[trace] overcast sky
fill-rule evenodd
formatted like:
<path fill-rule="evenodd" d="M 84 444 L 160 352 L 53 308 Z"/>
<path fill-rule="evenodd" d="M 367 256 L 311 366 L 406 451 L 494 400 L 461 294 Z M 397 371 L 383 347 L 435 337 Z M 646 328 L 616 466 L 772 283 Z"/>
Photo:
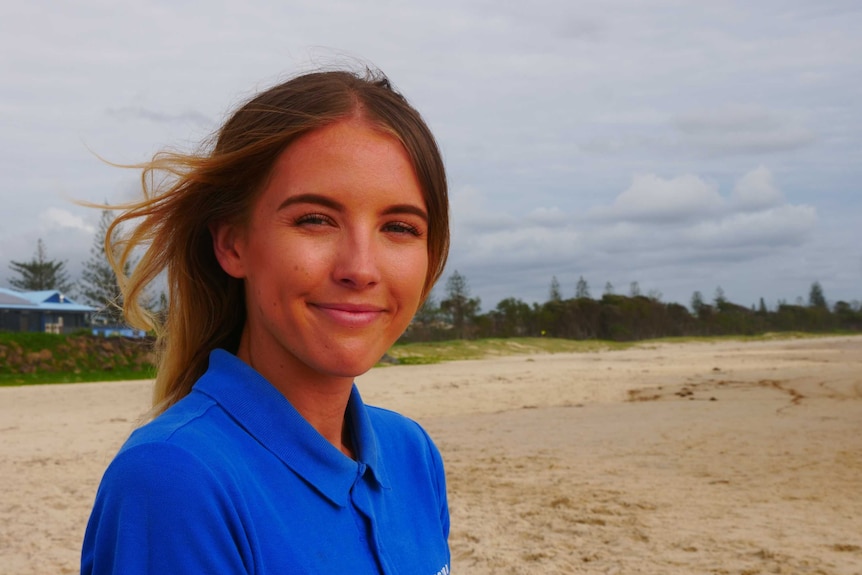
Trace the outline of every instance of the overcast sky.
<path fill-rule="evenodd" d="M 10 260 L 30 260 L 41 236 L 51 258 L 66 260 L 74 280 L 88 255 L 100 213 L 74 205 L 71 199 L 119 201 L 136 193 L 136 174 L 108 166 L 95 156 L 122 163 L 141 161 L 163 147 L 194 148 L 242 99 L 296 72 L 344 62 L 368 62 L 380 67 L 424 115 L 440 142 L 449 171 L 453 220 L 453 244 L 448 270 L 463 273 L 486 312 L 505 296 L 545 302 L 552 276 L 559 278 L 564 297 L 573 297 L 578 276 L 584 277 L 597 297 L 609 281 L 618 293 L 628 293 L 630 282 L 686 305 L 696 289 L 709 301 L 719 285 L 731 301 L 745 305 L 806 297 L 813 281 L 820 281 L 829 300 L 862 300 L 862 4 L 856 0 L 667 1 L 663 0 L 438 1 L 433 2 L 292 0 L 202 1 L 32 0 L 3 4 L 0 15 L 0 286 L 8 285 Z"/>

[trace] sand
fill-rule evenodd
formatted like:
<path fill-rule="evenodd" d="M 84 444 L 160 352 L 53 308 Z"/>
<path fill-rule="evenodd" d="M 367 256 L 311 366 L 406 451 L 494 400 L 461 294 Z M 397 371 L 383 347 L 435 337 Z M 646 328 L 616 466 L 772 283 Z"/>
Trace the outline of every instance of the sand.
<path fill-rule="evenodd" d="M 764 573 L 862 575 L 862 336 L 782 341 L 650 344 L 623 351 L 506 357 L 429 366 L 386 367 L 373 370 L 357 380 L 367 402 L 398 410 L 421 422 L 437 441 L 447 465 L 452 526 L 453 574 L 545 573 L 754 574 Z M 7 574 L 77 573 L 80 541 L 100 476 L 110 459 L 149 405 L 149 381 L 0 388 L 0 572 Z"/>

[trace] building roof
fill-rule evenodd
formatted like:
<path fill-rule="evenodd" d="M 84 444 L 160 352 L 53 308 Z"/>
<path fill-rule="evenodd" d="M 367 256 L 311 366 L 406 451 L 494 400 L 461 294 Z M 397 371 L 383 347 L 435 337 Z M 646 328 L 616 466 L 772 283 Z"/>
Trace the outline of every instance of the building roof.
<path fill-rule="evenodd" d="M 67 312 L 77 312 L 88 313 L 98 311 L 94 307 L 78 304 L 57 290 L 29 291 L 23 291 L 7 288 L 0 288 L 0 309 L 10 309 Z"/>

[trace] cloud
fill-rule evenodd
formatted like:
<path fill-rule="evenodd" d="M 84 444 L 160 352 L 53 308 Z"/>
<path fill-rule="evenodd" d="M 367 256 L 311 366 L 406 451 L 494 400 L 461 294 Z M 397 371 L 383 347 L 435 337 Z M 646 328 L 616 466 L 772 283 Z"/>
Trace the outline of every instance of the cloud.
<path fill-rule="evenodd" d="M 690 174 L 668 179 L 652 174 L 635 175 L 630 186 L 617 197 L 612 206 L 595 209 L 593 214 L 603 219 L 663 223 L 698 221 L 715 213 L 722 209 L 724 202 L 716 186 L 705 181 L 699 177 Z"/>
<path fill-rule="evenodd" d="M 484 268 L 489 283 L 473 283 L 477 293 L 525 296 L 518 286 L 537 285 L 538 298 L 545 297 L 550 275 L 585 274 L 595 286 L 609 278 L 620 287 L 637 278 L 646 291 L 650 277 L 666 295 L 677 285 L 684 291 L 722 274 L 737 273 L 741 287 L 761 280 L 775 297 L 795 288 L 781 277 L 782 268 L 828 280 L 812 263 L 837 274 L 846 272 L 847 246 L 858 245 L 860 142 L 859 8 L 854 0 L 702 3 L 615 1 L 500 3 L 489 17 L 488 2 L 444 2 L 431 7 L 414 3 L 340 3 L 337 11 L 317 1 L 229 3 L 204 11 L 193 1 L 123 6 L 92 0 L 75 2 L 24 2 L 0 19 L 0 40 L 8 56 L 0 64 L 6 82 L 0 95 L 0 164 L 6 196 L 0 230 L 0 277 L 6 268 L 2 258 L 25 259 L 40 233 L 52 251 L 74 263 L 86 256 L 93 235 L 52 221 L 56 232 L 41 231 L 40 213 L 57 203 L 56 195 L 100 201 L 123 191 L 131 175 L 106 167 L 87 150 L 120 163 L 135 163 L 160 148 L 200 141 L 234 104 L 297 70 L 349 62 L 352 57 L 381 66 L 428 120 L 444 152 L 453 193 L 453 264 L 469 256 L 477 266 L 459 266 L 472 279 Z M 488 192 L 478 208 L 465 207 L 459 194 L 468 183 Z M 857 258 L 840 297 L 857 297 L 860 270 Z M 813 252 L 822 234 L 844 234 L 833 244 Z M 744 174 L 763 162 L 775 171 Z M 710 256 L 724 266 L 696 266 Z M 667 268 L 644 268 L 652 261 L 667 262 Z"/>
<path fill-rule="evenodd" d="M 505 231 L 510 229 L 517 223 L 517 218 L 502 211 L 489 208 L 482 192 L 476 188 L 469 186 L 463 186 L 453 191 L 451 199 L 452 226 L 456 233 L 462 229 L 467 230 L 489 232 Z"/>
<path fill-rule="evenodd" d="M 754 211 L 776 206 L 783 202 L 783 195 L 775 185 L 771 173 L 767 168 L 760 166 L 746 174 L 738 180 L 732 191 L 730 199 L 733 206 L 742 211 Z"/>
<path fill-rule="evenodd" d="M 189 111 L 173 114 L 160 112 L 149 109 L 142 106 L 129 106 L 118 108 L 107 108 L 106 113 L 110 116 L 124 120 L 134 120 L 139 119 L 161 124 L 190 123 L 195 125 L 204 126 L 211 124 L 211 119 L 201 113 L 193 111 Z"/>
<path fill-rule="evenodd" d="M 753 106 L 729 106 L 680 114 L 671 120 L 681 139 L 680 144 L 686 147 L 692 147 L 709 155 L 759 154 L 797 149 L 809 145 L 815 141 L 815 134 L 796 120 L 786 115 L 781 115 Z"/>
<path fill-rule="evenodd" d="M 563 226 L 570 222 L 570 217 L 557 207 L 550 208 L 538 207 L 531 211 L 526 217 L 526 221 L 538 226 L 553 227 L 558 227 Z"/>
<path fill-rule="evenodd" d="M 595 212 L 601 214 L 615 233 L 604 233 L 598 237 L 606 238 L 610 247 L 619 247 L 621 241 L 630 241 L 639 250 L 647 246 L 681 252 L 693 249 L 718 250 L 733 247 L 746 248 L 753 256 L 757 247 L 779 248 L 799 245 L 808 239 L 816 224 L 817 218 L 816 210 L 811 205 L 787 205 L 768 168 L 760 166 L 740 176 L 726 199 L 715 186 L 692 174 L 667 179 L 651 174 L 635 176 L 630 187 L 621 193 L 610 206 L 599 207 Z M 626 221 L 633 225 L 621 227 Z"/>
<path fill-rule="evenodd" d="M 613 155 L 641 150 L 661 148 L 669 150 L 673 148 L 674 142 L 666 138 L 636 134 L 615 134 L 610 136 L 600 136 L 594 137 L 580 144 L 577 149 L 585 153 L 599 155 Z"/>
<path fill-rule="evenodd" d="M 728 217 L 701 223 L 685 232 L 681 239 L 694 245 L 709 248 L 741 247 L 752 249 L 759 247 L 781 248 L 800 245 L 808 239 L 817 221 L 816 211 L 813 207 L 804 205 L 785 205 L 756 212 L 732 214 Z"/>
<path fill-rule="evenodd" d="M 671 178 L 664 178 L 655 174 L 641 174 L 633 177 L 631 185 L 618 196 L 610 206 L 600 206 L 593 209 L 589 215 L 607 222 L 630 222 L 648 225 L 658 224 L 687 225 L 705 221 L 716 221 L 740 213 L 760 212 L 782 206 L 785 202 L 783 194 L 775 184 L 771 171 L 762 165 L 746 173 L 737 180 L 728 197 L 723 196 L 716 185 L 698 176 L 690 174 Z"/>
<path fill-rule="evenodd" d="M 448 267 L 466 273 L 477 295 L 481 293 L 487 308 L 504 297 L 517 296 L 528 301 L 544 301 L 551 276 L 557 276 L 566 294 L 571 295 L 579 275 L 586 277 L 596 293 L 609 280 L 623 293 L 631 281 L 639 281 L 644 294 L 651 289 L 662 290 L 671 301 L 685 301 L 694 289 L 707 290 L 721 284 L 732 298 L 754 294 L 780 296 L 774 289 L 765 287 L 771 280 L 770 275 L 798 267 L 800 254 L 806 253 L 815 243 L 820 216 L 814 206 L 787 203 L 769 168 L 760 166 L 745 173 L 729 185 L 721 186 L 696 173 L 666 178 L 651 174 L 639 175 L 612 200 L 585 212 L 554 207 L 539 207 L 521 214 L 505 214 L 490 197 L 473 187 L 458 209 L 469 205 L 469 211 L 457 213 L 457 237 Z M 486 214 L 509 217 L 507 225 L 493 229 L 472 224 Z"/>
<path fill-rule="evenodd" d="M 89 234 L 95 233 L 95 227 L 86 223 L 84 219 L 69 212 L 69 211 L 57 208 L 50 208 L 39 214 L 39 220 L 44 231 L 51 231 L 61 229 L 71 229 L 85 232 Z"/>
<path fill-rule="evenodd" d="M 579 40 L 598 41 L 604 39 L 605 29 L 597 20 L 590 20 L 570 17 L 562 19 L 554 24 L 554 29 L 558 37 L 570 40 Z"/>
<path fill-rule="evenodd" d="M 522 221 L 506 230 L 474 235 L 466 242 L 469 261 L 480 262 L 515 263 L 521 265 L 534 265 L 540 262 L 547 262 L 563 260 L 583 250 L 581 234 L 571 227 L 563 228 L 549 228 L 530 225 Z"/>
<path fill-rule="evenodd" d="M 489 206 L 495 202 L 475 187 L 461 187 L 453 196 L 452 203 L 453 223 L 453 245 L 457 245 L 462 259 L 474 265 L 484 262 L 504 262 L 522 265 L 551 260 L 556 261 L 575 251 L 580 240 L 578 233 L 572 226 L 572 217 L 558 208 L 537 207 L 527 214 L 515 215 L 496 210 Z"/>
<path fill-rule="evenodd" d="M 726 193 L 722 194 L 719 186 L 695 174 L 666 178 L 651 174 L 638 175 L 610 204 L 598 206 L 584 215 L 554 207 L 539 207 L 521 215 L 494 212 L 501 223 L 506 218 L 507 225 L 495 228 L 472 225 L 489 214 L 488 204 L 492 202 L 477 189 L 473 188 L 460 206 L 468 210 L 456 212 L 458 235 L 452 266 L 492 284 L 501 282 L 514 283 L 544 282 L 556 274 L 562 282 L 575 279 L 580 275 L 601 274 L 604 279 L 638 275 L 647 280 L 644 270 L 671 269 L 678 275 L 701 276 L 716 265 L 724 266 L 776 259 L 810 242 L 818 223 L 818 214 L 813 206 L 787 204 L 768 167 L 760 166 L 742 175 Z M 660 283 L 661 276 L 651 280 Z"/>

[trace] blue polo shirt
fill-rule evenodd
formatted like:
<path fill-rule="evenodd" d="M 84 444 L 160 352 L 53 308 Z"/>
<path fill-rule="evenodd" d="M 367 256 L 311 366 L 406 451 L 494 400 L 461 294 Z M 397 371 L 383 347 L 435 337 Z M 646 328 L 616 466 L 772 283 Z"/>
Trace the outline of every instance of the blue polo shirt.
<path fill-rule="evenodd" d="M 447 575 L 451 567 L 448 545 L 449 519 L 442 462 L 439 452 L 420 425 L 393 412 L 364 405 L 355 386 L 346 409 L 357 460 L 350 459 L 321 436 L 266 379 L 232 354 L 218 349 L 210 355 L 209 368 L 187 396 L 150 423 L 134 432 L 109 466 L 100 485 L 83 544 L 81 574 L 245 574 L 268 575 L 301 574 L 358 574 Z"/>

